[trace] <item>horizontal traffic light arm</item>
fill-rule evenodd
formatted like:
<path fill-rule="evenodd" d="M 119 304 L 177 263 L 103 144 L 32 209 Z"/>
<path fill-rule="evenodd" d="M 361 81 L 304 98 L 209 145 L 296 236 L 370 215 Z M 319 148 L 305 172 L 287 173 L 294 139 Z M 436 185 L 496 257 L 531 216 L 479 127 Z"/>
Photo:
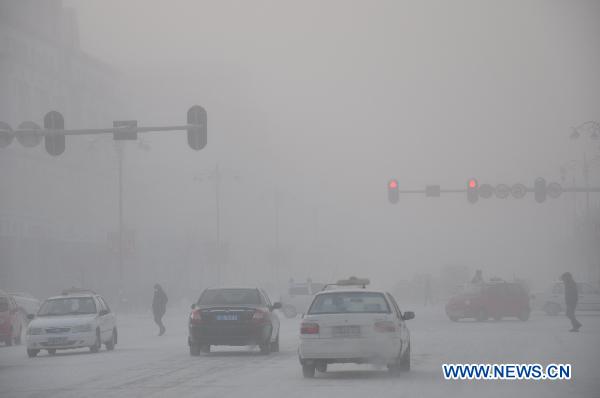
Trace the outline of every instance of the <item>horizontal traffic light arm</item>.
<path fill-rule="evenodd" d="M 187 125 L 164 126 L 132 127 L 109 128 L 87 129 L 79 129 L 51 130 L 47 129 L 31 130 L 13 130 L 12 133 L 19 134 L 27 134 L 39 136 L 76 135 L 112 134 L 127 133 L 142 133 L 153 132 L 176 131 L 181 131 L 186 130 L 189 128 L 197 128 L 203 126 L 200 124 L 185 124 Z M 0 133 L 5 132 L 7 130 L 0 130 Z"/>

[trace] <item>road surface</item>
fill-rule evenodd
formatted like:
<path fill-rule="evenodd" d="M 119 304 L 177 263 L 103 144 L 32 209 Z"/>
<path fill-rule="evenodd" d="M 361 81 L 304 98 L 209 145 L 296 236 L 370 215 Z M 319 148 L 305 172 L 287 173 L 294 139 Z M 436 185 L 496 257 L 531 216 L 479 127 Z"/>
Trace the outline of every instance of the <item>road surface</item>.
<path fill-rule="evenodd" d="M 512 397 L 600 397 L 600 315 L 580 316 L 584 325 L 580 333 L 568 333 L 569 323 L 565 316 L 551 317 L 535 312 L 529 321 L 449 322 L 440 307 L 416 310 L 416 319 L 409 321 L 412 337 L 412 371 L 397 378 L 389 375 L 385 369 L 376 369 L 367 365 L 331 365 L 328 372 L 313 379 L 304 379 L 296 356 L 298 320 L 282 319 L 281 352 L 262 357 L 255 348 L 217 348 L 210 354 L 191 358 L 186 343 L 186 312 L 171 310 L 166 318 L 167 334 L 159 338 L 150 314 L 118 316 L 120 342 L 114 351 L 91 354 L 88 350 L 64 351 L 50 357 L 44 352 L 34 359 L 27 358 L 24 346 L 0 347 L 0 397 L 57 397 L 266 397 L 270 398 L 321 397 Z M 570 363 L 573 367 L 573 379 L 569 381 L 445 381 L 440 366 L 444 363 Z"/>

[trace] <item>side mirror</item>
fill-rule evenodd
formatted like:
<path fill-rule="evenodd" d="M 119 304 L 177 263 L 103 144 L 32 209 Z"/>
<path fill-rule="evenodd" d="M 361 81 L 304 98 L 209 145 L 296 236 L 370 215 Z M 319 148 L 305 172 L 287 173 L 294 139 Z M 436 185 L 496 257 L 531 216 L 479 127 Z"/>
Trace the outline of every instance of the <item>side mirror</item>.
<path fill-rule="evenodd" d="M 33 320 L 35 318 L 35 314 L 27 314 L 27 319 L 29 320 Z"/>
<path fill-rule="evenodd" d="M 282 304 L 279 302 L 275 302 L 274 304 L 273 302 L 272 309 L 280 309 L 282 308 Z"/>
<path fill-rule="evenodd" d="M 196 307 L 196 305 L 194 302 L 191 306 L 191 308 L 193 311 Z"/>
<path fill-rule="evenodd" d="M 415 313 L 411 311 L 408 311 L 404 312 L 402 318 L 404 319 L 402 320 L 407 320 L 414 319 L 415 317 Z"/>

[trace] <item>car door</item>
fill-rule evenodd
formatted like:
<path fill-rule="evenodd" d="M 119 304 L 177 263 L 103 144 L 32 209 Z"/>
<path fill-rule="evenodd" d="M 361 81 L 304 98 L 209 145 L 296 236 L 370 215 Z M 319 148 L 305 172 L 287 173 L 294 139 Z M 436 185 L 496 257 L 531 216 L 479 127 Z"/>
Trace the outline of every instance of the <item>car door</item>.
<path fill-rule="evenodd" d="M 116 325 L 116 316 L 115 314 L 110 308 L 107 301 L 101 296 L 100 297 L 104 305 L 106 311 L 107 325 L 107 329 L 109 338 L 111 334 Z"/>
<path fill-rule="evenodd" d="M 99 326 L 101 335 L 101 339 L 103 342 L 109 340 L 110 330 L 109 319 L 109 314 L 104 302 L 100 296 L 97 296 L 96 299 L 98 306 L 98 310 Z"/>
<path fill-rule="evenodd" d="M 590 285 L 586 283 L 577 283 L 579 296 L 577 309 L 585 311 L 595 311 L 600 310 L 600 295 L 597 289 Z"/>
<path fill-rule="evenodd" d="M 410 338 L 408 329 L 402 317 L 402 314 L 397 303 L 394 298 L 390 293 L 386 293 L 386 296 L 391 305 L 393 309 L 397 330 L 399 331 L 397 335 L 400 341 L 400 354 L 403 354 L 406 348 L 408 347 Z"/>

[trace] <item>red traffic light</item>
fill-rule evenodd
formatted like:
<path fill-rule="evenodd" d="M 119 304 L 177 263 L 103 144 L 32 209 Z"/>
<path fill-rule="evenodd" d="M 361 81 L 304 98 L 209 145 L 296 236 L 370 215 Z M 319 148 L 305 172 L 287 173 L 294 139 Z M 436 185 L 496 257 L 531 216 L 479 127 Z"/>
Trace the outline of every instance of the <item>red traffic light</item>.
<path fill-rule="evenodd" d="M 391 189 L 397 189 L 398 187 L 398 181 L 394 179 L 389 181 L 388 186 Z"/>
<path fill-rule="evenodd" d="M 468 187 L 472 189 L 474 189 L 478 187 L 478 183 L 476 179 L 473 178 L 468 180 Z"/>

